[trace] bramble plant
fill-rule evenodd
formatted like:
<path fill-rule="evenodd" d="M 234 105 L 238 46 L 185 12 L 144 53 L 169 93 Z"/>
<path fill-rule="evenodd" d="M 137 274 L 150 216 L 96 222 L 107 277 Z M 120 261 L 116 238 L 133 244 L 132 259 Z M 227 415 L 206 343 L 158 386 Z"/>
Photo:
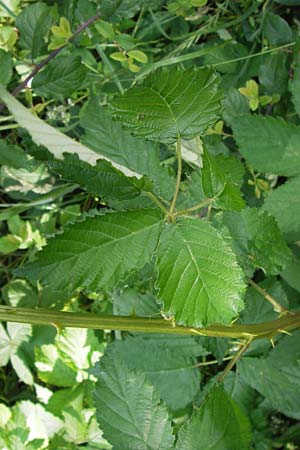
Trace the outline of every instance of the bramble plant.
<path fill-rule="evenodd" d="M 0 158 L 1 208 L 2 299 L 0 310 L 0 447 L 7 450 L 28 449 L 203 450 L 298 449 L 300 441 L 300 307 L 299 249 L 300 235 L 300 107 L 299 22 L 293 13 L 300 1 L 243 2 L 172 1 L 92 0 L 29 2 L 17 0 L 7 3 L 0 0 L 0 76 L 1 124 Z"/>

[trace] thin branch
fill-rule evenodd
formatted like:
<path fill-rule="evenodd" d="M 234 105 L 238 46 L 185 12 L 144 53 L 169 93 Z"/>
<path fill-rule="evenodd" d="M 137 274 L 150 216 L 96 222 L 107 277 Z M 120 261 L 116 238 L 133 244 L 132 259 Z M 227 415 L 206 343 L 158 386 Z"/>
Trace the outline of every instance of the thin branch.
<path fill-rule="evenodd" d="M 179 192 L 180 185 L 182 172 L 182 163 L 181 144 L 181 139 L 182 138 L 178 137 L 176 145 L 176 150 L 178 162 L 177 176 L 176 181 L 175 189 L 173 199 L 170 208 L 169 214 L 172 215 L 174 211 L 177 199 Z"/>
<path fill-rule="evenodd" d="M 257 291 L 270 303 L 271 303 L 274 308 L 275 311 L 282 315 L 285 314 L 289 313 L 289 311 L 276 300 L 263 288 L 257 284 L 251 279 L 248 280 L 248 281 L 251 286 Z"/>
<path fill-rule="evenodd" d="M 148 191 L 145 191 L 145 194 L 168 216 L 169 212 L 167 209 L 153 193 Z"/>
<path fill-rule="evenodd" d="M 230 356 L 223 358 L 221 362 L 218 360 L 212 360 L 198 363 L 191 367 L 201 367 L 211 365 L 220 364 L 220 363 L 225 361 L 232 360 L 233 358 L 233 356 Z"/>
<path fill-rule="evenodd" d="M 174 213 L 175 216 L 178 216 L 188 214 L 191 212 L 192 212 L 207 206 L 211 204 L 212 202 L 216 200 L 215 196 L 214 198 L 209 198 L 200 203 L 195 205 L 192 207 Z"/>
<path fill-rule="evenodd" d="M 223 371 L 218 378 L 218 382 L 221 383 L 225 380 L 224 379 L 244 353 L 249 347 L 253 339 L 253 337 L 249 337 L 247 341 L 245 343 L 241 344 L 238 350 L 234 356 L 229 362 Z"/>
<path fill-rule="evenodd" d="M 30 80 L 45 66 L 64 49 L 69 42 L 70 42 L 100 17 L 100 14 L 96 14 L 78 27 L 71 37 L 67 41 L 64 45 L 52 51 L 46 58 L 36 65 L 30 74 L 13 90 L 12 95 L 17 96 L 19 92 L 23 90 L 27 85 Z M 6 106 L 2 103 L 0 106 L 0 111 Z"/>

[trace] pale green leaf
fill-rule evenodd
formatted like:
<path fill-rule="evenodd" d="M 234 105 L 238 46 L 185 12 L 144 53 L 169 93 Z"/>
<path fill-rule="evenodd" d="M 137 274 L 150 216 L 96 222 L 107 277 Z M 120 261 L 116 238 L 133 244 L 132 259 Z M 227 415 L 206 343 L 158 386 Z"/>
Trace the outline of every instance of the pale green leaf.
<path fill-rule="evenodd" d="M 68 153 L 77 154 L 81 160 L 85 161 L 93 165 L 95 165 L 98 159 L 103 159 L 111 161 L 113 166 L 122 171 L 127 176 L 135 176 L 140 179 L 140 175 L 112 161 L 104 155 L 100 154 L 100 148 L 98 153 L 63 134 L 34 115 L 11 95 L 7 92 L 0 83 L 0 97 L 14 116 L 16 121 L 31 134 L 32 138 L 36 144 L 45 146 L 56 158 L 62 159 L 64 153 Z"/>
<path fill-rule="evenodd" d="M 147 382 L 144 374 L 130 370 L 121 359 L 115 346 L 111 345 L 107 353 L 101 360 L 100 365 L 96 366 L 93 373 L 98 379 L 94 393 L 94 401 L 97 411 L 97 417 L 105 437 L 113 446 L 114 450 L 171 450 L 174 439 L 166 407 L 162 404 L 157 393 L 152 385 Z"/>
<path fill-rule="evenodd" d="M 200 168 L 203 166 L 202 160 L 203 148 L 202 142 L 198 135 L 194 139 L 190 140 L 182 140 L 181 152 L 182 154 L 182 159 L 189 163 L 196 166 Z"/>
<path fill-rule="evenodd" d="M 0 324 L 0 366 L 5 366 L 8 362 L 10 360 L 15 371 L 20 379 L 25 383 L 31 385 L 33 384 L 33 377 L 24 359 L 24 356 L 20 348 L 22 344 L 29 341 L 32 331 L 31 325 L 11 322 L 7 323 L 7 330 L 6 332 L 2 324 Z"/>
<path fill-rule="evenodd" d="M 288 176 L 295 175 L 300 173 L 300 128 L 292 124 L 285 122 L 282 118 L 266 117 L 259 115 L 244 115 L 235 118 L 232 122 L 232 126 L 234 133 L 234 137 L 241 153 L 248 163 L 254 170 L 269 173 Z"/>
<path fill-rule="evenodd" d="M 260 268 L 266 273 L 272 275 L 278 274 L 291 258 L 291 253 L 274 218 L 269 214 L 257 208 L 251 208 L 247 207 L 240 212 L 225 212 L 214 217 L 214 219 L 219 228 L 225 227 L 222 232 L 224 238 L 229 242 L 237 256 L 239 263 L 250 277 L 256 268 Z"/>
<path fill-rule="evenodd" d="M 157 70 L 140 84 L 130 89 L 123 95 L 114 98 L 111 103 L 111 110 L 114 117 L 119 120 L 137 136 L 146 138 L 165 143 L 172 143 L 179 137 L 190 139 L 203 133 L 207 127 L 218 119 L 221 108 L 220 102 L 222 97 L 220 90 L 220 80 L 216 73 L 209 69 L 169 70 Z"/>
<path fill-rule="evenodd" d="M 35 364 L 39 378 L 46 383 L 62 387 L 72 386 L 88 378 L 88 371 L 99 359 L 102 354 L 103 346 L 100 345 L 92 330 L 68 328 L 63 330 L 61 334 L 56 337 L 54 344 L 36 346 L 35 351 Z"/>
<path fill-rule="evenodd" d="M 206 399 L 198 411 L 195 412 L 187 425 L 183 426 L 179 433 L 178 441 L 176 446 L 176 450 L 248 450 L 251 442 L 251 430 L 249 420 L 236 403 L 229 396 L 222 387 L 217 386 L 210 391 Z"/>
<path fill-rule="evenodd" d="M 207 222 L 194 218 L 181 218 L 174 224 L 168 225 L 164 230 L 159 242 L 157 260 L 159 297 L 163 303 L 164 313 L 174 315 L 177 323 L 190 326 L 200 327 L 215 323 L 229 323 L 239 312 L 243 307 L 243 302 L 241 298 L 244 288 L 243 276 L 232 251 L 217 231 Z"/>
<path fill-rule="evenodd" d="M 72 55 L 65 57 L 66 56 L 57 57 L 46 66 L 43 71 L 38 73 L 34 78 L 32 83 L 32 87 L 37 95 L 53 98 L 61 98 L 70 96 L 75 90 L 81 87 L 86 75 L 86 67 L 82 64 L 80 56 L 73 56 Z"/>
<path fill-rule="evenodd" d="M 146 54 L 143 52 L 139 50 L 132 50 L 128 52 L 128 56 L 132 58 L 141 63 L 145 63 L 144 64 L 148 62 L 148 58 Z"/>
<path fill-rule="evenodd" d="M 38 255 L 37 260 L 29 264 L 18 271 L 31 279 L 38 280 L 53 286 L 58 290 L 68 289 L 73 290 L 79 287 L 85 288 L 91 291 L 102 287 L 111 287 L 120 281 L 129 270 L 141 268 L 144 264 L 150 260 L 156 247 L 162 224 L 162 219 L 158 210 L 150 209 L 122 212 L 114 212 L 90 218 L 67 226 L 63 234 L 59 234 L 49 241 L 48 245 Z"/>
<path fill-rule="evenodd" d="M 298 240 L 300 233 L 300 177 L 296 177 L 288 180 L 287 182 L 271 192 L 269 196 L 267 197 L 263 206 L 263 209 L 267 211 L 275 217 L 281 230 L 289 240 Z"/>

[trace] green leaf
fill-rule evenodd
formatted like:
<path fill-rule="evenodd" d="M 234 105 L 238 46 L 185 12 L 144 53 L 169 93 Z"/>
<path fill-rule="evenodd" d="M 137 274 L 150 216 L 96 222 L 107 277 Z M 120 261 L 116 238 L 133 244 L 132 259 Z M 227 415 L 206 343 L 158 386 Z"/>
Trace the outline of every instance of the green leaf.
<path fill-rule="evenodd" d="M 268 40 L 270 44 L 274 46 L 278 46 L 286 44 L 292 42 L 293 38 L 293 34 L 292 30 L 287 22 L 283 18 L 276 14 L 270 13 L 272 12 L 267 12 L 264 20 L 263 27 L 263 31 L 264 37 Z"/>
<path fill-rule="evenodd" d="M 298 56 L 295 63 L 293 74 L 293 78 L 290 80 L 289 85 L 289 89 L 292 94 L 292 101 L 293 103 L 298 116 L 300 116 L 300 57 Z"/>
<path fill-rule="evenodd" d="M 30 161 L 28 157 L 23 149 L 15 145 L 8 144 L 5 140 L 0 140 L 0 164 L 18 169 L 32 170 L 35 165 L 33 161 Z"/>
<path fill-rule="evenodd" d="M 57 159 L 62 159 L 64 153 L 68 153 L 77 154 L 81 160 L 85 161 L 94 166 L 99 159 L 111 160 L 103 155 L 99 153 L 100 148 L 97 153 L 89 148 L 70 138 L 49 125 L 40 119 L 36 117 L 26 108 L 4 89 L 0 83 L 0 97 L 14 116 L 17 122 L 29 132 L 34 142 L 38 145 L 42 145 L 48 149 Z M 113 166 L 122 171 L 127 176 L 135 176 L 138 178 L 142 177 L 139 174 L 135 173 L 123 166 L 112 161 L 111 161 Z"/>
<path fill-rule="evenodd" d="M 257 291 L 254 287 L 248 287 L 245 300 L 245 308 L 242 313 L 241 322 L 246 324 L 253 323 L 253 324 L 271 321 L 278 318 L 278 312 L 275 311 L 273 306 L 267 300 L 262 297 L 261 293 Z M 267 291 L 271 296 L 279 301 L 282 305 L 288 309 L 288 302 L 286 294 L 281 284 L 281 283 L 274 277 L 265 279 L 263 282 L 258 283 L 259 286 Z M 269 341 L 268 343 L 269 347 L 271 344 Z"/>
<path fill-rule="evenodd" d="M 288 240 L 298 240 L 300 232 L 300 177 L 296 177 L 289 180 L 284 184 L 272 191 L 266 199 L 263 208 L 275 217 L 280 228 Z"/>
<path fill-rule="evenodd" d="M 239 43 L 230 41 L 222 45 L 218 44 L 208 45 L 209 50 L 203 57 L 203 63 L 208 66 L 217 64 L 219 73 L 232 74 L 238 74 L 242 67 L 242 63 L 239 59 L 247 56 L 248 52 L 247 48 L 243 45 Z"/>
<path fill-rule="evenodd" d="M 81 114 L 80 122 L 84 129 L 85 133 L 83 139 L 83 143 L 98 153 L 99 152 L 114 163 L 121 165 L 140 175 L 147 175 L 153 182 L 157 191 L 168 198 L 172 197 L 173 189 L 173 180 L 166 168 L 161 165 L 159 154 L 159 147 L 152 143 L 136 139 L 128 132 L 122 129 L 121 125 L 117 122 L 113 121 L 111 117 L 99 103 L 99 99 L 93 97 L 86 106 L 82 109 Z"/>
<path fill-rule="evenodd" d="M 274 350 L 272 350 L 267 358 L 244 358 L 239 362 L 238 371 L 243 381 L 259 392 L 263 396 L 264 396 L 275 410 L 295 419 L 300 419 L 299 405 L 300 399 L 300 367 L 299 363 L 300 357 L 300 352 L 299 341 L 300 335 L 298 331 L 293 333 L 293 336 L 286 336 L 282 338 L 276 346 Z"/>
<path fill-rule="evenodd" d="M 81 87 L 86 75 L 86 67 L 81 62 L 81 57 L 72 55 L 65 57 L 66 56 L 57 57 L 53 60 L 49 62 L 42 72 L 40 72 L 33 78 L 32 87 L 37 95 L 53 98 L 61 98 L 70 96 L 75 90 Z"/>
<path fill-rule="evenodd" d="M 229 396 L 222 387 L 215 387 L 210 392 L 199 410 L 194 413 L 190 421 L 187 425 L 183 426 L 179 433 L 178 441 L 176 445 L 176 450 L 248 450 L 251 442 L 251 438 L 250 423 L 238 405 Z"/>
<path fill-rule="evenodd" d="M 287 56 L 285 53 L 269 54 L 263 62 L 259 67 L 259 81 L 261 85 L 265 87 L 266 93 L 271 95 L 275 93 L 282 95 L 287 91 L 288 82 L 289 78 L 289 74 L 287 64 Z"/>
<path fill-rule="evenodd" d="M 244 306 L 241 297 L 244 287 L 242 272 L 238 266 L 234 255 L 230 248 L 215 229 L 207 222 L 194 218 L 179 218 L 175 224 L 168 225 L 164 230 L 160 239 L 157 258 L 159 298 L 163 301 L 164 313 L 174 315 L 177 323 L 189 326 L 201 327 L 214 323 L 229 323 Z"/>
<path fill-rule="evenodd" d="M 68 225 L 63 233 L 50 240 L 48 244 L 38 255 L 37 260 L 20 269 L 19 272 L 31 279 L 41 281 L 54 287 L 58 290 L 74 290 L 79 287 L 85 288 L 91 291 L 105 287 L 111 287 L 120 281 L 129 270 L 141 268 L 144 264 L 150 260 L 157 244 L 162 224 L 160 211 L 152 209 L 122 212 L 114 212 L 94 217 L 90 217 L 83 221 Z"/>
<path fill-rule="evenodd" d="M 203 169 L 199 172 L 194 172 L 190 178 L 193 184 L 193 187 L 190 183 L 189 190 L 196 203 L 201 203 L 205 198 L 211 198 L 219 194 L 212 204 L 214 208 L 228 210 L 241 210 L 245 205 L 240 188 L 244 173 L 244 168 L 238 159 L 232 156 L 219 155 L 214 156 L 206 150 L 206 154 L 203 160 Z"/>
<path fill-rule="evenodd" d="M 145 336 L 128 337 L 123 341 L 116 342 L 116 346 L 122 359 L 130 369 L 135 369 L 145 374 L 146 378 L 157 390 L 160 396 L 172 410 L 177 410 L 185 407 L 192 402 L 199 387 L 200 379 L 200 372 L 196 367 L 197 361 L 194 355 L 196 344 L 195 340 L 189 337 L 185 338 L 170 337 L 162 335 L 161 338 Z M 200 345 L 198 345 L 198 356 L 206 353 Z M 192 355 L 188 353 L 191 346 Z M 176 340 L 180 344 L 176 347 Z"/>
<path fill-rule="evenodd" d="M 282 273 L 280 274 L 283 279 L 294 289 L 299 292 L 300 292 L 300 279 L 299 275 L 300 271 L 300 261 L 299 254 L 294 253 L 293 257 L 289 263 L 286 266 Z"/>
<path fill-rule="evenodd" d="M 234 123 L 236 119 L 242 115 L 249 113 L 249 104 L 246 97 L 241 94 L 237 89 L 231 88 L 226 92 L 226 96 L 224 102 L 224 108 L 223 115 L 224 119 L 230 126 Z"/>
<path fill-rule="evenodd" d="M 223 172 L 217 162 L 216 158 L 209 153 L 207 149 L 204 148 L 203 155 L 203 167 L 201 172 L 202 184 L 202 188 L 205 195 L 209 198 L 213 198 L 223 190 L 225 186 L 225 177 Z"/>
<path fill-rule="evenodd" d="M 216 223 L 218 223 L 219 228 L 224 227 L 222 234 L 225 239 L 230 244 L 237 256 L 239 263 L 244 269 L 248 276 L 252 276 L 255 269 L 260 267 L 266 274 L 273 275 L 278 274 L 291 258 L 291 252 L 282 236 L 274 217 L 256 208 L 251 208 L 247 207 L 240 212 L 225 212 L 215 217 Z"/>
<path fill-rule="evenodd" d="M 288 176 L 295 175 L 300 173 L 300 128 L 292 124 L 285 122 L 282 118 L 267 117 L 256 115 L 246 115 L 235 118 L 232 123 L 232 127 L 234 132 L 234 137 L 239 147 L 241 153 L 254 170 L 269 173 Z"/>
<path fill-rule="evenodd" d="M 152 385 L 147 382 L 144 374 L 130 370 L 121 359 L 115 345 L 110 345 L 106 354 L 101 360 L 100 364 L 96 366 L 93 372 L 98 379 L 94 393 L 94 401 L 97 411 L 97 417 L 105 437 L 113 446 L 114 450 L 171 450 L 174 439 L 166 407 L 161 403 L 157 393 Z"/>
<path fill-rule="evenodd" d="M 24 8 L 16 20 L 16 26 L 18 27 L 20 35 L 19 42 L 20 47 L 30 51 L 32 58 L 35 58 L 40 55 L 45 54 L 47 50 L 47 46 L 45 41 L 45 37 L 49 31 L 53 20 L 52 16 L 53 12 L 52 8 L 41 2 L 37 2 Z"/>
<path fill-rule="evenodd" d="M 116 199 L 121 200 L 134 198 L 140 194 L 142 190 L 151 190 L 151 182 L 144 177 L 139 179 L 132 177 L 127 177 L 120 171 L 115 168 L 107 161 L 101 160 L 94 166 L 82 161 L 75 155 L 67 155 L 66 153 L 64 160 L 51 160 L 48 164 L 52 170 L 59 173 L 64 179 L 78 184 L 84 187 L 90 193 L 100 196 L 102 200 L 108 201 L 112 199 Z"/>
<path fill-rule="evenodd" d="M 137 136 L 146 138 L 165 143 L 172 143 L 179 137 L 187 140 L 203 133 L 207 127 L 218 119 L 221 108 L 220 102 L 222 97 L 220 89 L 220 79 L 211 69 L 167 70 L 162 69 L 153 73 L 139 85 L 128 90 L 124 95 L 116 97 L 111 101 L 111 111 L 114 117 L 119 120 Z"/>
<path fill-rule="evenodd" d="M 1 83 L 5 86 L 10 82 L 12 75 L 12 70 L 13 66 L 12 61 L 12 57 L 10 53 L 5 51 L 2 49 L 0 49 L 0 65 L 1 69 L 0 76 L 0 83 Z"/>

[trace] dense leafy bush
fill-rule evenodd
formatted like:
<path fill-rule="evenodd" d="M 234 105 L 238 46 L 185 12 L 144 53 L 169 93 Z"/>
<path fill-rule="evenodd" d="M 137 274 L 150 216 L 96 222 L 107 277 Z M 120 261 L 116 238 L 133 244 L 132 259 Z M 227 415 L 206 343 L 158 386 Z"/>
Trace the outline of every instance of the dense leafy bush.
<path fill-rule="evenodd" d="M 122 0 L 0 1 L 0 71 L 1 125 L 0 157 L 1 209 L 2 298 L 0 312 L 0 447 L 6 450 L 29 449 L 203 450 L 300 449 L 300 307 L 300 119 L 299 1 L 275 1 L 208 2 L 204 0 Z"/>

